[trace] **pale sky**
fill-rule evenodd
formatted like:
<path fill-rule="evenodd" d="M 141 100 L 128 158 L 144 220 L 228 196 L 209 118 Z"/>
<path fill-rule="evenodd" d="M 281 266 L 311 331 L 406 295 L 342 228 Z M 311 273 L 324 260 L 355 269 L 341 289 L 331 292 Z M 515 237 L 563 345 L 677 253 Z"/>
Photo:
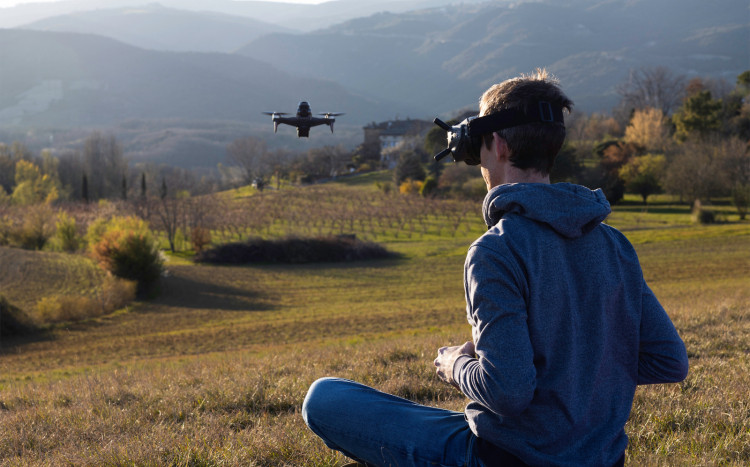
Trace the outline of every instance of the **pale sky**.
<path fill-rule="evenodd" d="M 0 0 L 0 8 L 10 7 L 15 6 L 20 4 L 31 3 L 44 3 L 62 1 L 60 0 Z M 318 4 L 329 0 L 262 0 L 265 1 L 276 2 L 310 4 Z M 134 0 L 134 4 L 143 3 L 149 3 L 147 2 L 141 2 Z"/>

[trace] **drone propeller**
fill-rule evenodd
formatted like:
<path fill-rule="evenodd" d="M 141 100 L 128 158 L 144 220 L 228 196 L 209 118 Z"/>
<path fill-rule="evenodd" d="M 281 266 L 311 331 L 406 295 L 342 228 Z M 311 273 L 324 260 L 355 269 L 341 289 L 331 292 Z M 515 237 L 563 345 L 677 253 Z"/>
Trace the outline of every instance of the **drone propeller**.
<path fill-rule="evenodd" d="M 324 118 L 334 117 L 342 115 L 344 115 L 344 113 L 330 112 L 326 112 L 324 113 L 320 113 L 317 115 L 321 115 L 326 117 Z"/>
<path fill-rule="evenodd" d="M 274 112 L 264 111 L 263 114 L 268 115 L 274 116 L 275 115 L 284 116 L 282 115 L 286 115 L 289 113 L 281 112 Z"/>

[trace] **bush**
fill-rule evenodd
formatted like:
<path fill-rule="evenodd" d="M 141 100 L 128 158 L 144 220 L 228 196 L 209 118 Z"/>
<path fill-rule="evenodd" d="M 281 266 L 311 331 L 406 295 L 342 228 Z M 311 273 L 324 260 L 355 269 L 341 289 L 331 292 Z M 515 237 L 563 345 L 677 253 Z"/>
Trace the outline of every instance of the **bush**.
<path fill-rule="evenodd" d="M 6 216 L 2 216 L 4 217 L 0 217 L 0 246 L 4 246 L 10 244 L 13 229 L 13 224 L 11 220 Z"/>
<path fill-rule="evenodd" d="M 395 255 L 376 243 L 359 241 L 353 236 L 339 236 L 335 237 L 323 237 L 306 239 L 293 237 L 279 240 L 270 240 L 254 239 L 244 243 L 229 243 L 204 251 L 196 256 L 196 262 L 223 264 L 240 264 L 264 262 L 297 263 L 328 262 L 341 262 L 391 257 Z"/>
<path fill-rule="evenodd" d="M 744 220 L 746 217 L 748 209 L 750 206 L 750 185 L 743 185 L 738 183 L 733 187 L 731 195 L 732 195 L 732 202 L 736 207 L 741 220 Z"/>
<path fill-rule="evenodd" d="M 436 191 L 438 187 L 438 183 L 436 177 L 432 176 L 428 176 L 424 181 L 420 189 L 419 194 L 424 197 L 431 196 Z"/>
<path fill-rule="evenodd" d="M 696 200 L 693 206 L 692 213 L 692 217 L 693 221 L 702 224 L 712 224 L 717 222 L 716 215 L 713 210 L 708 209 L 704 208 L 699 200 Z"/>
<path fill-rule="evenodd" d="M 191 231 L 191 241 L 193 248 L 196 253 L 200 253 L 205 247 L 211 243 L 211 234 L 209 230 L 203 227 L 193 227 Z"/>
<path fill-rule="evenodd" d="M 136 299 L 137 291 L 137 282 L 118 278 L 112 276 L 108 276 L 103 283 L 100 291 L 98 295 L 98 299 L 101 304 L 102 308 L 104 314 L 110 313 L 117 310 L 125 307 Z"/>
<path fill-rule="evenodd" d="M 101 304 L 95 299 L 89 297 L 73 296 L 52 296 L 43 298 L 36 304 L 36 311 L 38 319 L 45 323 L 50 323 L 70 321 L 78 321 L 103 314 Z"/>
<path fill-rule="evenodd" d="M 420 192 L 423 185 L 422 181 L 407 179 L 400 184 L 399 189 L 399 193 L 407 195 L 415 195 Z"/>
<path fill-rule="evenodd" d="M 16 241 L 22 248 L 41 251 L 55 232 L 54 219 L 54 214 L 52 210 L 49 206 L 43 204 L 28 207 L 20 228 L 15 231 Z"/>
<path fill-rule="evenodd" d="M 156 292 L 163 265 L 156 241 L 149 230 L 147 223 L 140 219 L 133 217 L 114 217 L 104 223 L 93 223 L 87 235 L 90 243 L 90 251 L 95 260 L 106 270 L 118 277 L 137 282 L 137 293 L 139 297 L 149 296 Z"/>
<path fill-rule="evenodd" d="M 20 309 L 10 304 L 4 296 L 0 295 L 0 336 L 5 337 L 21 336 L 31 334 L 36 331 L 36 327 L 28 316 Z"/>
<path fill-rule="evenodd" d="M 61 249 L 68 252 L 74 252 L 78 250 L 81 244 L 77 231 L 76 223 L 75 219 L 64 212 L 61 212 L 56 223 L 56 236 Z"/>
<path fill-rule="evenodd" d="M 97 297 L 69 296 L 54 296 L 42 298 L 36 305 L 36 312 L 39 320 L 45 323 L 51 323 L 77 321 L 93 318 L 110 313 L 124 307 L 135 299 L 136 293 L 136 282 L 110 277 L 105 280 Z"/>

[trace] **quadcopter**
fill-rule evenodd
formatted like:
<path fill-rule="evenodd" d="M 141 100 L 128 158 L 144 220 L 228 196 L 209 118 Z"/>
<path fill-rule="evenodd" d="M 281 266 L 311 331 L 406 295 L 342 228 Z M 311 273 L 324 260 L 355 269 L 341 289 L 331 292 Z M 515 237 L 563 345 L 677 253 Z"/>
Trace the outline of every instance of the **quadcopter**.
<path fill-rule="evenodd" d="M 297 112 L 295 117 L 285 117 L 286 113 L 280 112 L 263 112 L 264 114 L 272 116 L 272 121 L 274 125 L 274 133 L 276 133 L 279 124 L 284 124 L 297 127 L 297 137 L 309 137 L 309 132 L 311 127 L 322 125 L 329 125 L 333 134 L 335 117 L 345 114 L 341 113 L 329 112 L 317 114 L 323 117 L 316 117 L 312 116 L 310 105 L 305 101 L 301 101 L 298 106 Z"/>

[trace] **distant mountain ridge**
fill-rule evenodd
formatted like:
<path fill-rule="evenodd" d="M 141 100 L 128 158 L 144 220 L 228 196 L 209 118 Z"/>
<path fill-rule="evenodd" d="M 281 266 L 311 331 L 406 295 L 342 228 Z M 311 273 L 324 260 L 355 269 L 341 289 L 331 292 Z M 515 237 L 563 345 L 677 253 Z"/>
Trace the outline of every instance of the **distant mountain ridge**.
<path fill-rule="evenodd" d="M 23 26 L 24 29 L 92 34 L 108 37 L 140 48 L 167 51 L 198 52 L 216 52 L 231 53 L 241 46 L 263 35 L 275 32 L 294 32 L 287 28 L 250 18 L 211 12 L 194 12 L 165 7 L 157 2 L 142 6 L 77 12 L 43 19 Z"/>
<path fill-rule="evenodd" d="M 709 0 L 619 0 L 597 1 L 572 0 L 557 2 L 520 2 L 511 6 L 501 1 L 395 14 L 381 14 L 356 19 L 299 37 L 286 34 L 270 34 L 257 39 L 237 52 L 288 71 L 293 67 L 303 67 L 313 75 L 330 77 L 350 89 L 369 92 L 374 98 L 384 96 L 410 104 L 421 110 L 427 102 L 440 110 L 475 102 L 478 95 L 491 84 L 539 67 L 546 67 L 560 78 L 565 88 L 581 108 L 588 111 L 608 111 L 617 103 L 616 85 L 624 81 L 632 68 L 662 65 L 687 76 L 723 78 L 733 83 L 738 74 L 750 67 L 750 27 L 748 5 L 744 0 L 713 1 Z"/>
<path fill-rule="evenodd" d="M 186 10 L 172 8 L 177 0 L 160 0 L 162 5 L 122 8 L 135 0 L 110 0 L 107 10 L 86 11 L 36 22 L 34 27 L 79 30 L 67 33 L 20 29 L 0 29 L 0 141 L 7 135 L 39 134 L 43 131 L 112 128 L 129 139 L 130 150 L 144 160 L 199 160 L 199 148 L 220 152 L 234 137 L 269 133 L 270 119 L 259 112 L 268 110 L 294 112 L 299 100 L 310 100 L 314 112 L 334 111 L 347 113 L 336 123 L 336 132 L 301 141 L 280 130 L 269 142 L 303 148 L 313 144 L 358 144 L 362 125 L 375 121 L 454 115 L 459 109 L 476 108 L 477 98 L 489 85 L 542 66 L 557 75 L 579 111 L 610 111 L 619 99 L 615 89 L 634 68 L 662 65 L 687 76 L 722 78 L 733 84 L 738 74 L 750 68 L 750 24 L 746 0 L 594 0 L 465 2 L 451 5 L 447 0 L 414 0 L 378 3 L 372 0 L 340 0 L 319 5 L 294 5 L 296 11 L 329 18 L 337 5 L 344 16 L 358 5 L 365 11 L 392 4 L 433 6 L 420 10 L 355 17 L 326 28 L 303 33 L 283 31 L 268 22 L 226 14 L 230 10 L 263 12 L 268 18 L 280 13 L 279 4 L 222 0 L 180 0 Z M 62 3 L 93 8 L 92 0 L 69 0 Z M 0 10 L 0 25 L 10 9 Z M 214 12 L 195 11 L 210 4 Z M 52 139 L 38 139 L 40 148 Z M 50 12 L 60 6 L 49 3 Z"/>
<path fill-rule="evenodd" d="M 328 1 L 318 4 L 298 4 L 257 0 L 155 0 L 160 4 L 166 7 L 194 12 L 213 12 L 254 19 L 293 30 L 310 31 L 322 28 L 354 18 L 385 11 L 400 12 L 444 6 L 455 2 L 455 0 L 338 0 Z M 0 9 L 0 28 L 22 27 L 28 24 L 47 18 L 79 12 L 93 11 L 104 8 L 109 9 L 139 7 L 153 2 L 146 0 L 106 0 L 106 6 L 102 7 L 102 0 L 65 0 L 52 3 L 36 3 L 22 4 L 15 7 Z M 464 3 L 477 3 L 485 0 L 460 0 Z M 509 2 L 513 0 L 502 0 Z"/>

